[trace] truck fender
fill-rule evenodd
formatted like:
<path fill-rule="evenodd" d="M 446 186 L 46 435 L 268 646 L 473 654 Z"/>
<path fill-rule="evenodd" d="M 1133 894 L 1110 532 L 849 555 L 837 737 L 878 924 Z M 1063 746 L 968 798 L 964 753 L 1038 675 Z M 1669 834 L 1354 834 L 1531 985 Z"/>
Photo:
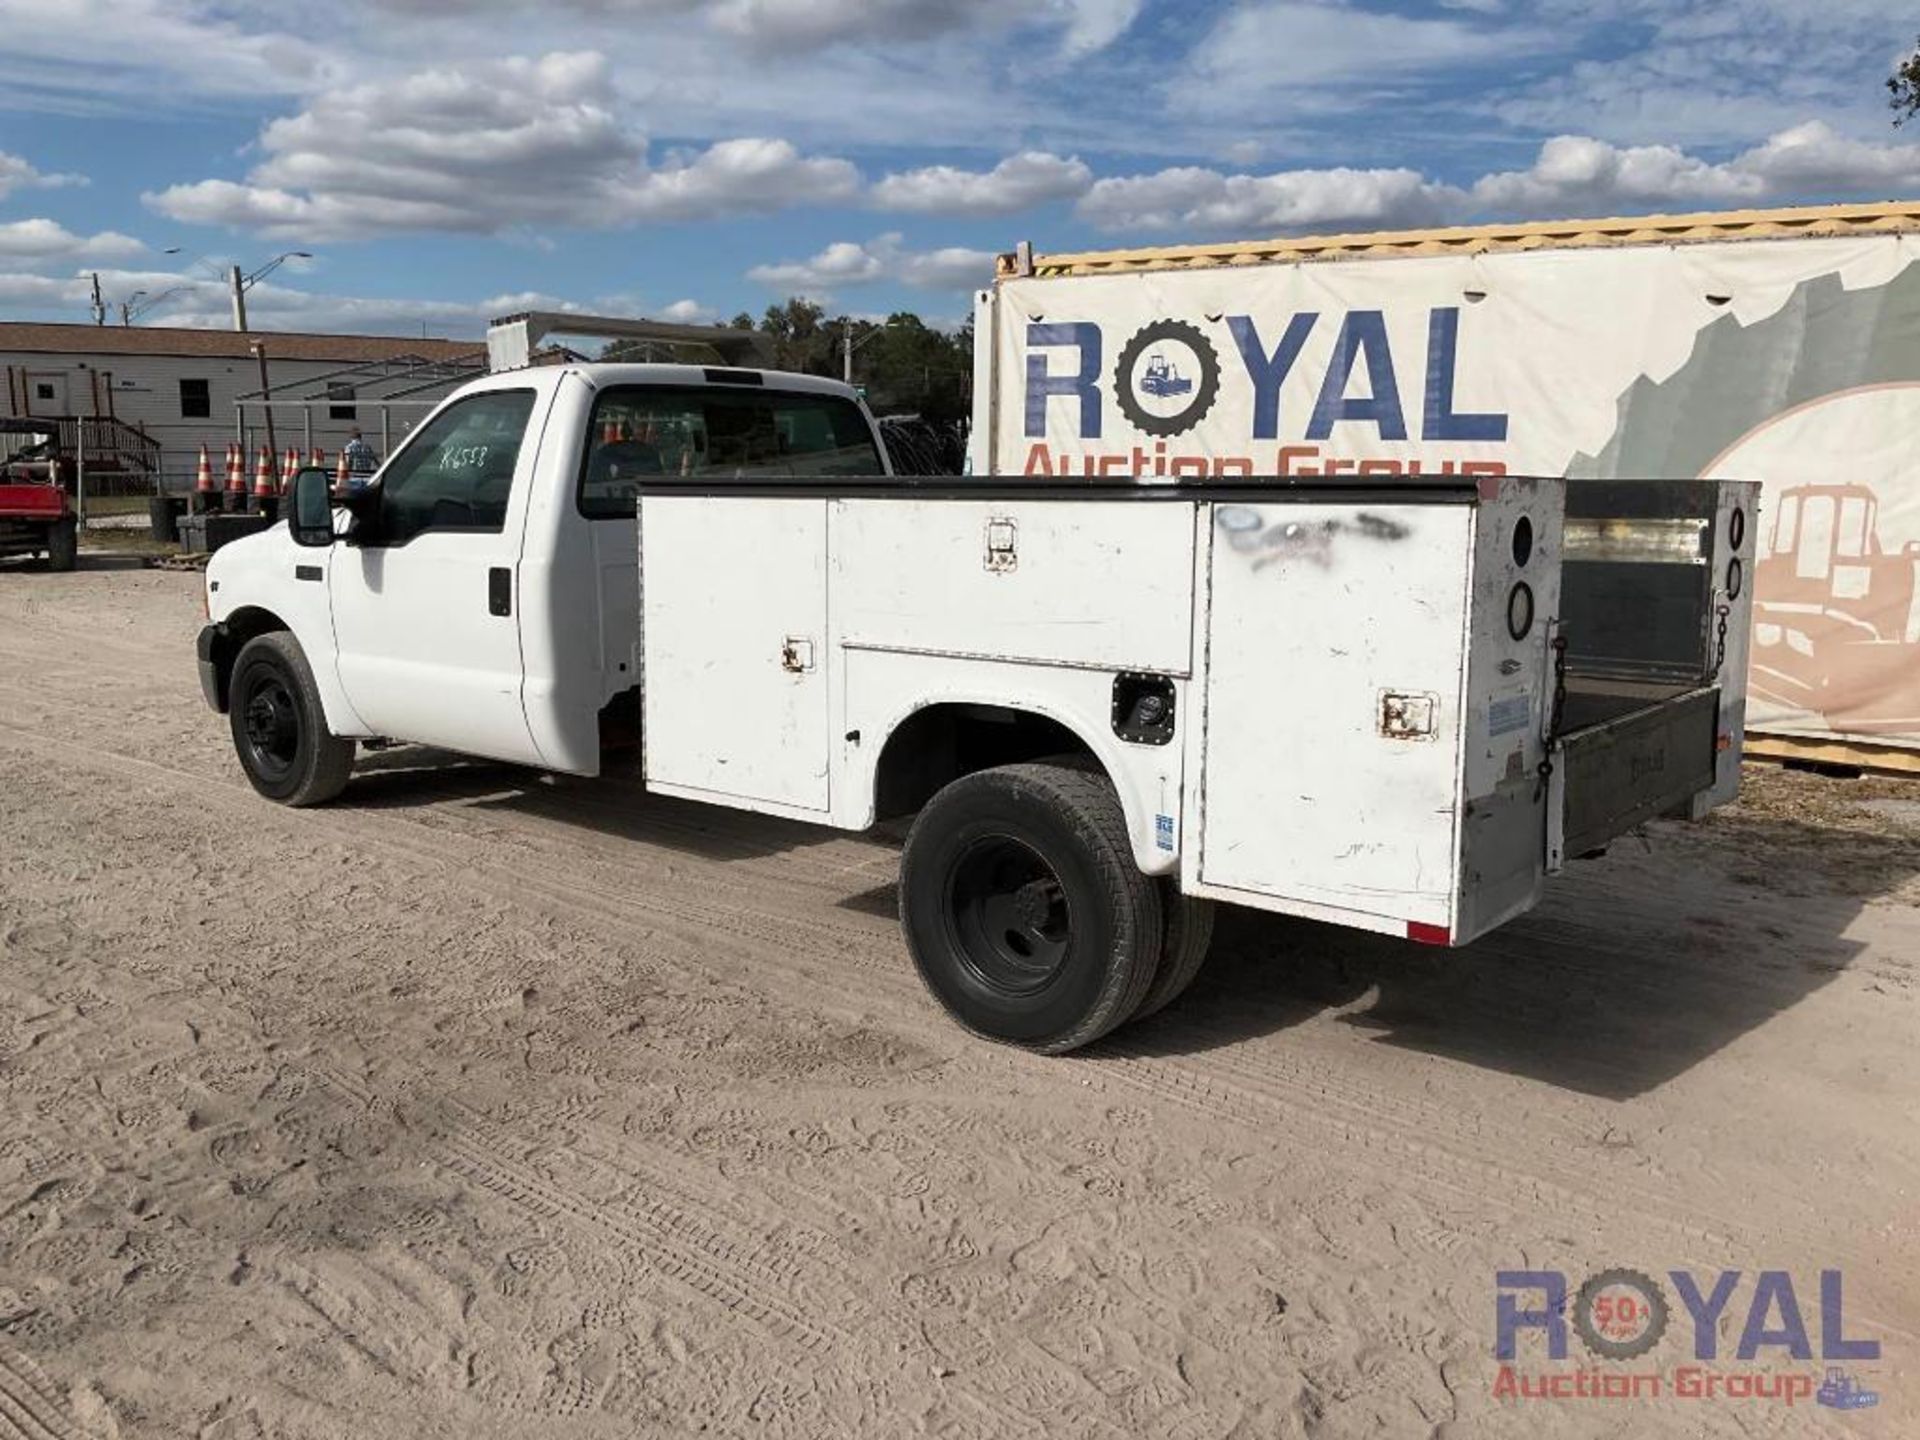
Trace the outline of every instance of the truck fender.
<path fill-rule="evenodd" d="M 1174 874 L 1179 868 L 1179 847 L 1167 848 L 1160 820 L 1171 806 L 1174 836 L 1179 834 L 1178 810 L 1180 746 L 1149 749 L 1124 745 L 1112 734 L 1106 714 L 1089 715 L 1082 708 L 1051 698 L 1024 697 L 1010 704 L 1003 694 L 958 690 L 935 697 L 922 697 L 891 712 L 880 745 L 849 750 L 850 776 L 856 787 L 849 800 L 858 813 L 851 817 L 855 828 L 865 828 L 875 822 L 878 772 L 885 756 L 903 727 L 916 716 L 935 708 L 979 706 L 1046 719 L 1073 735 L 1115 787 L 1126 820 L 1136 863 L 1144 874 Z"/>

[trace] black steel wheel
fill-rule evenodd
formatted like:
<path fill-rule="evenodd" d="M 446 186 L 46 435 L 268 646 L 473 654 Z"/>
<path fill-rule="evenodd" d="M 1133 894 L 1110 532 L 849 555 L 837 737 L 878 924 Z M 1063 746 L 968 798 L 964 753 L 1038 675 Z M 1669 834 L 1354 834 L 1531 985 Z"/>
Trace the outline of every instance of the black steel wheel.
<path fill-rule="evenodd" d="M 1072 766 L 1022 763 L 967 775 L 941 790 L 917 817 L 902 857 L 901 922 L 916 967 L 933 994 L 960 1023 L 979 1034 L 1047 1053 L 1062 1053 L 1095 1040 L 1132 1015 L 1155 977 L 1162 937 L 1159 889 L 1136 868 L 1119 799 L 1104 774 Z"/>
<path fill-rule="evenodd" d="M 1003 995 L 1015 997 L 1039 993 L 1057 977 L 1065 961 L 1071 937 L 1072 914 L 1060 879 L 1046 860 L 1024 842 L 1009 835 L 985 836 L 975 839 L 949 874 L 946 902 L 959 958 L 981 985 Z"/>
<path fill-rule="evenodd" d="M 350 776 L 355 750 L 354 742 L 333 735 L 326 727 L 324 711 L 303 651 L 290 634 L 277 631 L 248 641 L 235 662 L 229 693 L 229 719 L 237 755 L 251 784 L 262 795 L 293 807 L 319 804 L 339 794 Z"/>

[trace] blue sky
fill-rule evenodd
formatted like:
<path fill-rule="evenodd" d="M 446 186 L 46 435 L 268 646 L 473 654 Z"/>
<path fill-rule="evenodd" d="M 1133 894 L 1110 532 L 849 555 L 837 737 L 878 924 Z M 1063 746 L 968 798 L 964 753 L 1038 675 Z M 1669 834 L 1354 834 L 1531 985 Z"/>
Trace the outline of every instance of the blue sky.
<path fill-rule="evenodd" d="M 1892 129 L 1882 81 L 1920 29 L 1911 6 L 1874 0 L 1462 0 L 1425 4 L 1361 0 L 444 0 L 0 0 L 0 317 L 85 321 L 92 272 L 110 301 L 167 294 L 142 323 L 228 324 L 217 268 L 306 249 L 252 292 L 256 327 L 478 335 L 488 314 L 535 304 L 705 320 L 802 292 L 853 314 L 908 308 L 952 322 L 998 252 L 1023 238 L 1056 250 L 1515 218 L 1525 219 L 1920 196 L 1920 133 Z"/>

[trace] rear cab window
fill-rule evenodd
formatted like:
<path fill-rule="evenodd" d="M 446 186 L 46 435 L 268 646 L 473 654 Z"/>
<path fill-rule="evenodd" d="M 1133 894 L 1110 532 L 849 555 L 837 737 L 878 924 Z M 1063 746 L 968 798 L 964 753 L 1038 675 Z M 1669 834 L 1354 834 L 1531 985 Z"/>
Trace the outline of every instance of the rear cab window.
<path fill-rule="evenodd" d="M 774 389 L 661 385 L 613 387 L 599 394 L 593 406 L 578 491 L 579 510 L 590 519 L 617 519 L 635 516 L 637 487 L 643 483 L 702 478 L 806 478 L 882 475 L 885 467 L 865 413 L 852 401 L 839 395 Z"/>

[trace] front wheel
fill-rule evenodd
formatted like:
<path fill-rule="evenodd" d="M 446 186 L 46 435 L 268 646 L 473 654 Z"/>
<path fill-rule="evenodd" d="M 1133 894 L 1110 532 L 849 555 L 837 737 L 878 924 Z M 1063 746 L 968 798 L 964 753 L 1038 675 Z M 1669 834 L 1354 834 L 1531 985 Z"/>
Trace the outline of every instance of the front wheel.
<path fill-rule="evenodd" d="M 77 524 L 73 518 L 67 518 L 49 525 L 47 533 L 49 569 L 56 572 L 69 572 L 75 569 L 77 562 Z"/>
<path fill-rule="evenodd" d="M 229 719 L 237 754 L 251 784 L 262 796 L 296 807 L 320 804 L 337 796 L 349 780 L 355 752 L 354 743 L 330 733 L 311 670 L 297 641 L 287 632 L 273 632 L 250 640 L 237 657 L 230 686 Z"/>
<path fill-rule="evenodd" d="M 923 810 L 909 833 L 902 859 L 901 918 L 909 951 L 924 982 L 953 1017 L 978 1034 L 1052 1055 L 1072 1050 L 1103 1036 L 1135 1013 L 1157 973 L 1163 930 L 1159 887 L 1136 867 L 1119 799 L 1104 775 L 1053 764 L 1019 764 L 969 774 L 942 789 Z"/>

